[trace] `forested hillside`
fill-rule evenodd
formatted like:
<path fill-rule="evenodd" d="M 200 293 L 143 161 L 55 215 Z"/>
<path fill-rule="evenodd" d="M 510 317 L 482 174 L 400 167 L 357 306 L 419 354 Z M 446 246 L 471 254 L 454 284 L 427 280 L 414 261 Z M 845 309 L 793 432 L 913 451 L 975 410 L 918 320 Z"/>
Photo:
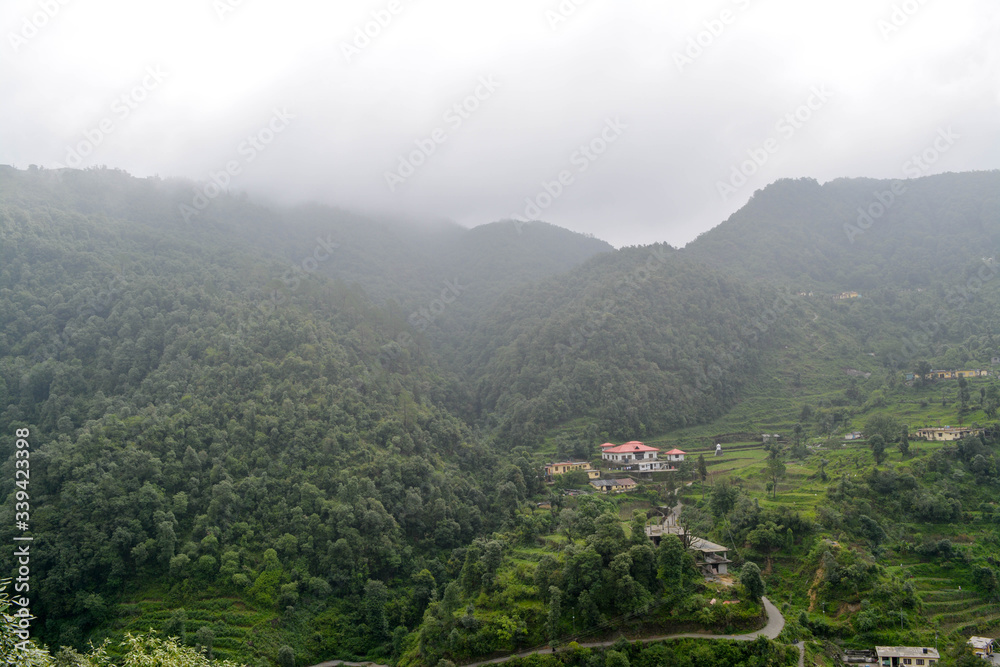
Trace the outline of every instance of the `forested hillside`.
<path fill-rule="evenodd" d="M 906 470 L 871 472 L 841 450 L 829 450 L 836 481 L 804 443 L 827 447 L 836 433 L 898 408 L 915 420 L 994 420 L 1000 395 L 988 385 L 940 388 L 903 380 L 914 368 L 987 368 L 1000 353 L 1000 300 L 994 249 L 1000 238 L 1000 173 L 951 174 L 912 181 L 862 234 L 846 229 L 891 181 L 781 181 L 758 193 L 745 209 L 683 250 L 660 244 L 622 249 L 543 223 L 498 222 L 468 231 L 452 224 L 379 219 L 320 206 L 262 206 L 239 194 L 220 196 L 187 222 L 178 207 L 191 202 L 192 183 L 131 177 L 116 170 L 22 171 L 1 167 L 0 180 L 0 433 L 30 429 L 34 636 L 54 649 L 152 629 L 250 665 L 273 665 L 281 654 L 301 665 L 342 657 L 414 665 L 516 650 L 584 628 L 749 628 L 760 621 L 761 608 L 747 581 L 738 585 L 732 607 L 712 607 L 692 562 L 670 544 L 654 550 L 642 533 L 647 511 L 672 506 L 678 496 L 659 479 L 637 501 L 565 500 L 542 482 L 541 468 L 556 451 L 591 458 L 600 441 L 642 439 L 710 445 L 715 433 L 773 428 L 794 441 L 796 460 L 829 507 L 759 506 L 784 481 L 755 442 L 760 470 L 727 469 L 734 489 L 685 498 L 690 523 L 767 564 L 783 549 L 880 595 L 864 619 L 885 619 L 892 603 L 920 612 L 914 591 L 872 565 L 889 539 L 909 558 L 906 522 L 965 521 L 997 479 L 995 429 L 955 450 L 926 450 L 899 461 Z M 14 537 L 15 444 L 0 439 L 0 543 Z M 820 542 L 842 534 L 868 551 L 826 551 Z M 876 529 L 867 522 L 880 510 L 900 525 Z M 816 635 L 846 633 L 847 623 L 813 628 Z M 904 422 L 895 420 L 883 438 L 895 446 Z M 760 651 L 783 663 L 789 655 L 761 644 Z"/>
<path fill-rule="evenodd" d="M 775 289 L 747 286 L 689 259 L 666 245 L 630 248 L 591 260 L 568 274 L 511 292 L 464 343 L 462 364 L 476 381 L 477 408 L 483 417 L 494 415 L 506 440 L 515 445 L 535 445 L 546 429 L 575 417 L 592 417 L 592 440 L 600 433 L 627 440 L 706 421 L 721 415 L 738 400 L 742 388 L 758 374 L 760 351 L 777 346 L 787 332 L 786 321 L 801 309 L 789 296 Z"/>
<path fill-rule="evenodd" d="M 1000 171 L 937 175 L 901 181 L 866 179 L 838 179 L 821 185 L 812 179 L 781 180 L 757 192 L 747 204 L 727 220 L 689 244 L 684 250 L 705 263 L 763 280 L 780 282 L 797 291 L 822 290 L 826 292 L 867 291 L 890 284 L 902 288 L 924 288 L 938 279 L 949 279 L 984 258 L 994 257 L 1000 245 Z"/>
<path fill-rule="evenodd" d="M 1 429 L 30 426 L 33 435 L 32 486 L 36 612 L 44 621 L 43 641 L 74 646 L 120 622 L 119 603 L 148 596 L 168 599 L 176 609 L 208 595 L 243 599 L 267 625 L 253 641 L 219 642 L 221 654 L 274 656 L 281 644 L 292 644 L 303 658 L 337 653 L 389 655 L 393 628 L 414 627 L 437 579 L 446 576 L 440 555 L 502 525 L 537 481 L 529 469 L 498 460 L 487 443 L 457 417 L 467 402 L 459 383 L 440 370 L 415 332 L 399 309 L 374 307 L 359 289 L 317 274 L 273 298 L 269 285 L 286 267 L 253 253 L 253 243 L 234 241 L 223 230 L 200 230 L 197 242 L 170 229 L 134 222 L 123 208 L 121 218 L 59 205 L 26 207 L 22 197 L 3 201 L 0 366 Z M 3 441 L 3 496 L 13 490 L 13 441 Z M 0 508 L 3 540 L 9 543 L 14 528 L 12 503 Z M 422 577 L 427 586 L 419 593 L 409 582 Z"/>

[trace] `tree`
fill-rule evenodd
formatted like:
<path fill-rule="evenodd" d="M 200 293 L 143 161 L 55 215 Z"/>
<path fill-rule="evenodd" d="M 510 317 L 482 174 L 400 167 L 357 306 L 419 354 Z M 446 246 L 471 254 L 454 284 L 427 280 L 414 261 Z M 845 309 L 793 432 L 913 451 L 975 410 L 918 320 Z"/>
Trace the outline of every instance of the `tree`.
<path fill-rule="evenodd" d="M 369 580 L 365 587 L 363 602 L 365 621 L 369 628 L 372 635 L 380 640 L 387 637 L 389 631 L 385 608 L 388 601 L 388 590 L 383 582 L 376 580 Z"/>
<path fill-rule="evenodd" d="M 671 534 L 663 536 L 657 550 L 658 575 L 667 587 L 675 587 L 679 590 L 683 588 L 684 558 L 686 554 L 684 546 L 678 536 Z"/>
<path fill-rule="evenodd" d="M 738 488 L 731 484 L 726 483 L 714 485 L 710 496 L 709 505 L 712 514 L 717 518 L 723 518 L 733 509 L 740 493 Z"/>
<path fill-rule="evenodd" d="M 561 602 L 562 592 L 557 586 L 549 586 L 549 607 L 546 625 L 547 634 L 550 644 L 554 649 L 557 645 L 559 630 L 559 624 L 561 616 Z"/>
<path fill-rule="evenodd" d="M 765 593 L 765 585 L 759 567 L 751 561 L 747 561 L 741 570 L 740 575 L 740 580 L 751 600 L 755 602 L 759 602 Z"/>
<path fill-rule="evenodd" d="M 168 638 L 176 637 L 180 644 L 184 644 L 186 639 L 186 626 L 187 618 L 185 609 L 176 609 L 164 624 L 163 629 L 164 636 Z"/>
<path fill-rule="evenodd" d="M 707 465 L 703 454 L 700 454 L 697 461 L 697 469 L 698 475 L 701 481 L 705 482 L 707 478 Z"/>
<path fill-rule="evenodd" d="M 295 667 L 295 656 L 294 651 L 290 646 L 284 645 L 279 650 L 277 656 L 277 662 L 280 667 Z"/>
<path fill-rule="evenodd" d="M 875 414 L 867 420 L 863 429 L 864 436 L 869 439 L 876 435 L 881 435 L 885 443 L 895 442 L 901 432 L 902 424 L 894 417 L 884 414 Z"/>
<path fill-rule="evenodd" d="M 922 387 L 926 385 L 927 379 L 932 369 L 931 364 L 925 360 L 921 360 L 916 363 L 914 367 L 914 373 L 918 386 Z"/>
<path fill-rule="evenodd" d="M 207 626 L 203 626 L 198 629 L 196 635 L 197 649 L 205 655 L 207 659 L 212 660 L 214 656 L 213 653 L 213 647 L 215 636 L 211 628 Z"/>
<path fill-rule="evenodd" d="M 881 435 L 876 434 L 869 438 L 868 443 L 874 457 L 876 465 L 880 465 L 885 459 L 886 441 Z"/>
<path fill-rule="evenodd" d="M 630 661 L 625 653 L 615 650 L 608 650 L 605 655 L 605 662 L 604 660 L 605 667 L 630 667 Z"/>
<path fill-rule="evenodd" d="M 769 564 L 773 552 L 784 545 L 784 539 L 779 527 L 773 521 L 769 521 L 761 524 L 748 533 L 747 540 L 755 550 L 767 556 Z"/>
<path fill-rule="evenodd" d="M 908 425 L 903 425 L 901 432 L 901 436 L 898 445 L 899 450 L 903 457 L 907 457 L 909 453 Z"/>
<path fill-rule="evenodd" d="M 960 416 L 965 415 L 969 410 L 968 406 L 971 399 L 970 392 L 968 386 L 968 382 L 965 377 L 961 377 L 958 379 L 959 393 L 959 402 L 960 400 L 959 413 Z"/>
<path fill-rule="evenodd" d="M 773 496 L 776 498 L 779 481 L 785 477 L 787 471 L 785 463 L 780 458 L 776 457 L 767 459 L 767 474 L 772 484 Z"/>
<path fill-rule="evenodd" d="M 991 383 L 987 389 L 985 394 L 986 402 L 984 410 L 988 418 L 995 419 L 1000 408 L 1000 390 L 995 383 Z"/>

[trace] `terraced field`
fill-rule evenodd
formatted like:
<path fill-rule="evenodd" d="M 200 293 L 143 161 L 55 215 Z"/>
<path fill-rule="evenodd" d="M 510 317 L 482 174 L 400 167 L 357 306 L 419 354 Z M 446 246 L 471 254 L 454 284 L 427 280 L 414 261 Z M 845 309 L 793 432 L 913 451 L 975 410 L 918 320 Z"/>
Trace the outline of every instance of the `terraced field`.
<path fill-rule="evenodd" d="M 246 654 L 247 649 L 276 654 L 279 643 L 278 635 L 273 630 L 278 618 L 272 613 L 262 613 L 246 606 L 244 602 L 236 598 L 218 598 L 210 600 L 197 601 L 185 607 L 186 620 L 185 630 L 190 640 L 203 625 L 211 628 L 215 636 L 213 651 L 217 659 L 237 659 L 239 650 Z M 115 629 L 121 632 L 144 633 L 151 629 L 159 631 L 170 618 L 173 611 L 163 600 L 150 598 L 120 606 L 121 612 Z"/>

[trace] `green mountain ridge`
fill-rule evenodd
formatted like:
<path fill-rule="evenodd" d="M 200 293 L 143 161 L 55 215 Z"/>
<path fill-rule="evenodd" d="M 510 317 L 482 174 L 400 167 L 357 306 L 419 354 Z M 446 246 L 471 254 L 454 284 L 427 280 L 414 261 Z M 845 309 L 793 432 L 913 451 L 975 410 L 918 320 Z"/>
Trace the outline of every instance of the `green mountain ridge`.
<path fill-rule="evenodd" d="M 816 637 L 878 631 L 891 599 L 918 613 L 917 594 L 875 565 L 882 542 L 910 564 L 908 523 L 926 521 L 938 536 L 936 506 L 973 527 L 998 470 L 993 434 L 947 454 L 925 447 L 898 461 L 899 472 L 819 487 L 818 457 L 803 450 L 806 438 L 825 448 L 833 435 L 884 414 L 922 424 L 942 419 L 992 420 L 988 379 L 971 387 L 906 385 L 904 374 L 920 362 L 939 368 L 987 367 L 1000 352 L 1000 298 L 992 249 L 1000 239 L 1000 172 L 947 174 L 905 182 L 906 191 L 852 243 L 844 229 L 893 182 L 859 179 L 779 181 L 758 192 L 746 207 L 681 250 L 660 244 L 616 250 L 601 241 L 542 223 L 502 221 L 468 230 L 446 222 L 425 228 L 322 206 L 268 207 L 231 194 L 216 198 L 188 224 L 178 208 L 193 196 L 190 181 L 133 178 L 117 170 L 0 170 L 0 430 L 30 429 L 35 637 L 54 648 L 165 627 L 216 637 L 216 656 L 272 665 L 286 645 L 301 665 L 341 657 L 416 665 L 516 648 L 576 628 L 570 609 L 600 625 L 658 603 L 657 623 L 751 626 L 760 609 L 748 598 L 726 613 L 707 610 L 683 559 L 669 566 L 629 522 L 632 505 L 598 498 L 566 506 L 543 485 L 539 468 L 553 454 L 591 457 L 604 439 L 708 445 L 711 434 L 779 430 L 798 447 L 790 474 L 805 491 L 767 498 L 764 450 L 748 442 L 740 460 L 709 463 L 740 490 L 730 501 L 686 498 L 705 535 L 725 524 L 758 562 L 770 562 L 783 543 L 801 564 L 843 573 L 874 606 L 833 621 L 796 623 Z M 0 541 L 12 543 L 16 446 L 0 441 Z M 988 552 L 976 548 L 955 576 L 988 583 Z M 828 454 L 838 474 L 867 474 L 859 450 Z M 840 531 L 849 547 L 826 558 L 819 545 Z M 649 487 L 639 507 L 656 507 L 670 489 Z M 881 525 L 880 506 L 893 518 L 883 538 L 862 516 Z M 798 603 L 807 594 L 764 573 Z M 821 595 L 853 605 L 861 602 L 831 587 Z M 823 512 L 808 503 L 822 491 L 830 500 Z M 966 617 L 956 608 L 946 622 L 960 628 Z M 835 301 L 832 296 L 853 289 L 860 298 Z"/>

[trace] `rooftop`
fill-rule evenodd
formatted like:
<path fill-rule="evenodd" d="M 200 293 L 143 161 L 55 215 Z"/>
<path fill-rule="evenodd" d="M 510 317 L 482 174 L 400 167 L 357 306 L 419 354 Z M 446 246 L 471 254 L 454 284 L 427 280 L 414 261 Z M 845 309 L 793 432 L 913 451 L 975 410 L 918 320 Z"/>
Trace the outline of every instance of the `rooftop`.
<path fill-rule="evenodd" d="M 697 537 L 692 537 L 690 543 L 690 548 L 699 551 L 711 553 L 728 552 L 728 548 Z"/>
<path fill-rule="evenodd" d="M 967 644 L 975 648 L 982 649 L 986 649 L 993 643 L 993 639 L 983 637 L 973 636 L 968 639 Z"/>
<path fill-rule="evenodd" d="M 640 442 L 633 441 L 621 445 L 603 449 L 603 452 L 608 453 L 614 453 L 618 454 L 623 453 L 646 452 L 659 452 L 658 448 L 647 446 Z"/>
<path fill-rule="evenodd" d="M 923 647 L 880 646 L 876 646 L 876 652 L 879 657 L 895 657 L 924 658 L 939 659 L 939 654 L 936 649 Z"/>

